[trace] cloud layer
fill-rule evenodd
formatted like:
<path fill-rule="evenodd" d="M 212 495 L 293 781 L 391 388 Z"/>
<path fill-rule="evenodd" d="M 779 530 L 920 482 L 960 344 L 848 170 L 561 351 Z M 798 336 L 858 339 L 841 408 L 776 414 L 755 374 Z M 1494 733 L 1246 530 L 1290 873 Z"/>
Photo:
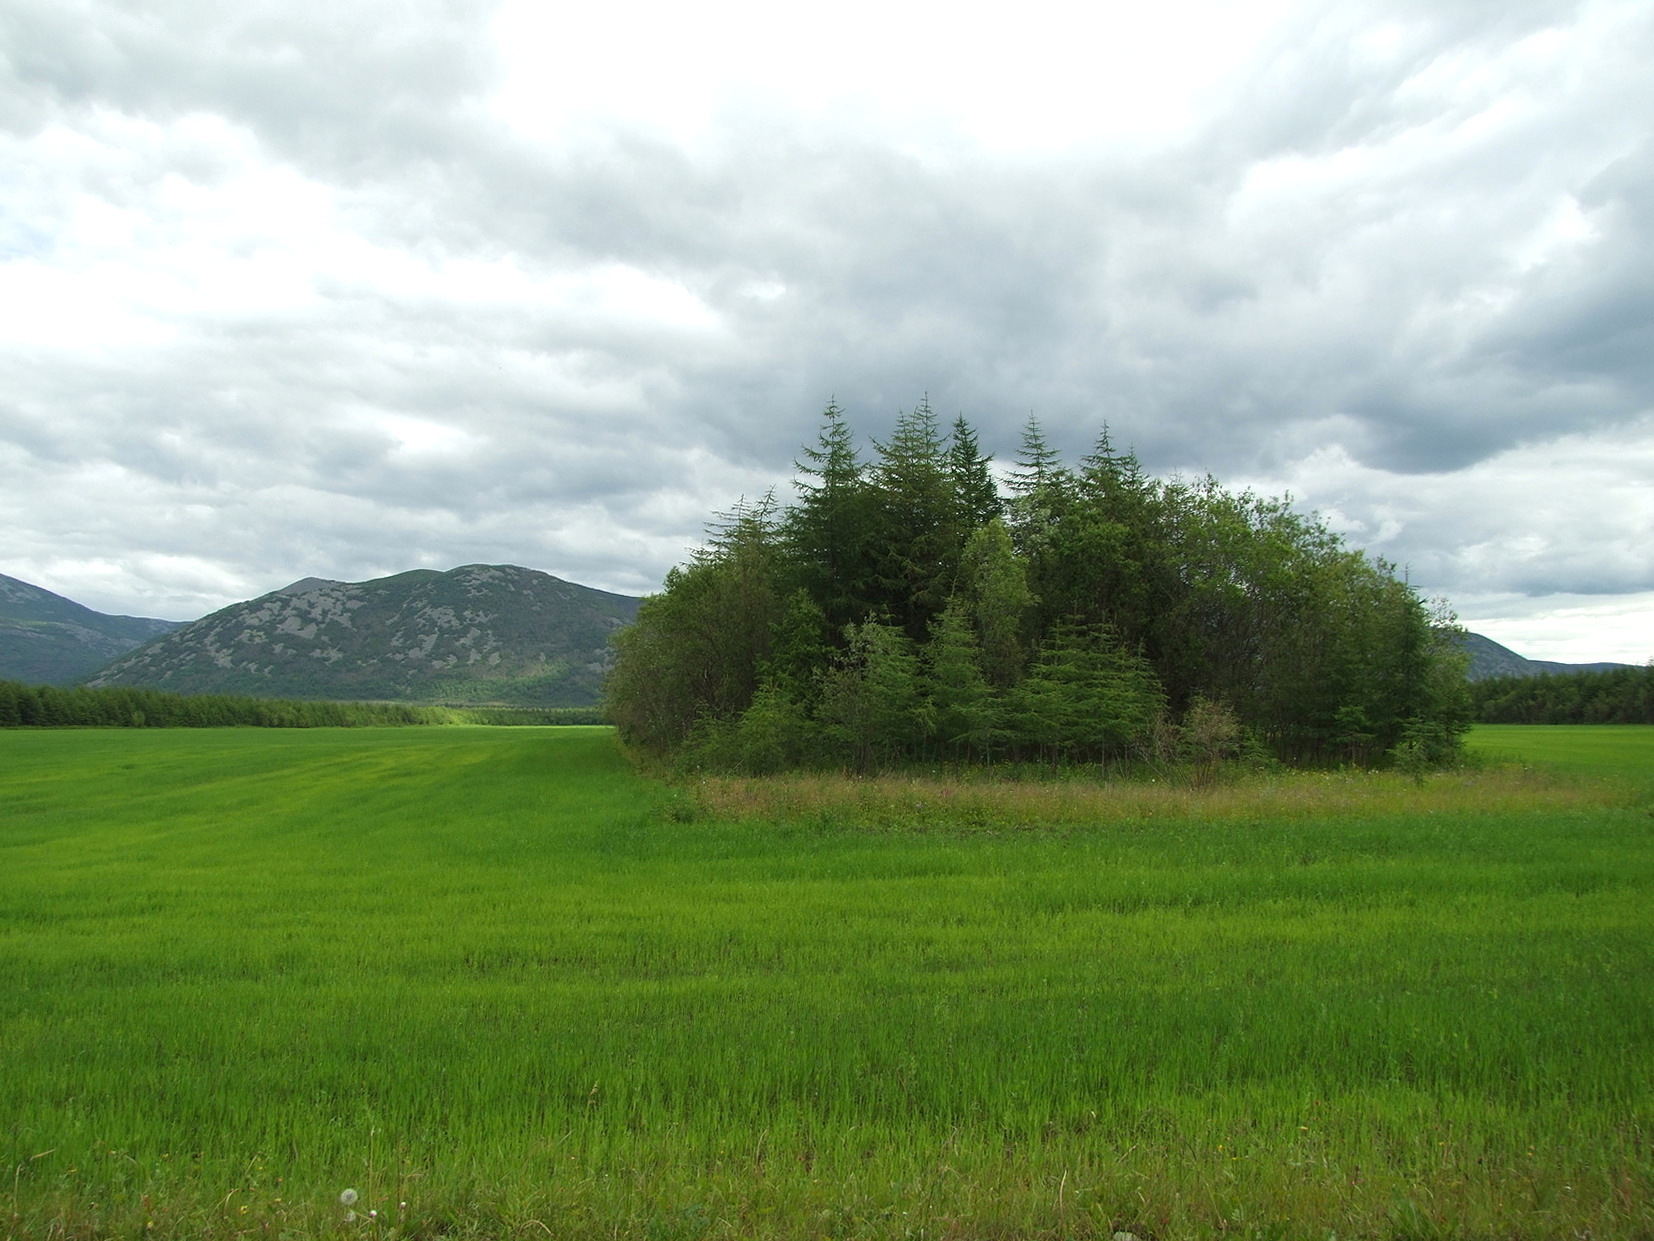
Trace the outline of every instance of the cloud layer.
<path fill-rule="evenodd" d="M 951 27 L 939 58 L 920 55 L 927 10 L 901 7 L 896 41 L 855 62 L 858 9 L 830 36 L 777 27 L 761 10 L 714 6 L 701 29 L 637 5 L 567 31 L 485 3 L 151 4 L 21 0 L 0 18 L 0 520 L 9 572 L 107 610 L 189 617 L 308 574 L 353 580 L 416 566 L 511 560 L 612 590 L 647 592 L 697 538 L 706 515 L 785 479 L 831 395 L 873 436 L 924 392 L 943 413 L 964 412 L 1003 459 L 1030 411 L 1075 455 L 1105 422 L 1157 472 L 1200 472 L 1297 496 L 1485 630 L 1567 612 L 1568 632 L 1534 629 L 1533 657 L 1644 659 L 1654 648 L 1654 258 L 1654 18 L 1641 3 L 1279 4 L 1207 29 L 1193 3 L 1172 15 L 1183 27 L 1044 30 L 1036 7 L 1015 32 Z M 913 63 L 900 92 L 879 92 L 876 69 Z"/>

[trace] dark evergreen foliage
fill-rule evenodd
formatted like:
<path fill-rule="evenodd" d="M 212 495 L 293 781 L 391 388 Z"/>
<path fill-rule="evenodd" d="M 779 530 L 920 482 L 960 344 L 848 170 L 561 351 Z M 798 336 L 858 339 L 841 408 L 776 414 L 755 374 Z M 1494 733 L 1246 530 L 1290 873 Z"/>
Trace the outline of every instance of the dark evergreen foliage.
<path fill-rule="evenodd" d="M 1644 666 L 1533 676 L 1488 678 L 1472 684 L 1470 692 L 1476 721 L 1484 723 L 1534 724 L 1654 724 L 1654 662 Z"/>
<path fill-rule="evenodd" d="M 647 751 L 708 765 L 764 772 L 809 764 L 873 768 L 914 761 L 1024 761 L 1110 764 L 1123 759 L 1176 758 L 1199 731 L 1201 755 L 1262 749 L 1291 762 L 1382 762 L 1404 745 L 1409 763 L 1450 758 L 1470 718 L 1456 628 L 1428 608 L 1386 563 L 1372 561 L 1284 501 L 1227 492 L 1214 481 L 1154 481 L 1103 432 L 1077 470 L 1067 467 L 1031 418 L 1003 498 L 971 426 L 961 417 L 944 436 L 927 401 L 919 403 L 864 465 L 842 410 L 830 403 L 816 444 L 802 450 L 795 505 L 781 512 L 770 497 L 715 521 L 708 546 L 643 605 L 636 624 L 618 636 L 606 702 L 625 739 Z"/>
<path fill-rule="evenodd" d="M 220 695 L 184 695 L 145 689 L 36 686 L 0 680 L 0 727 L 108 727 L 131 728 L 212 727 L 327 727 L 416 725 L 436 722 L 432 709 L 403 704 L 276 700 Z"/>
<path fill-rule="evenodd" d="M 410 726 L 458 723 L 493 725 L 597 725 L 609 722 L 601 709 L 593 707 L 536 708 L 423 705 L 388 703 L 268 699 L 227 695 L 188 695 L 137 688 L 68 688 L 0 680 L 0 727 L 172 728 L 181 727 L 269 727 L 278 728 Z"/>

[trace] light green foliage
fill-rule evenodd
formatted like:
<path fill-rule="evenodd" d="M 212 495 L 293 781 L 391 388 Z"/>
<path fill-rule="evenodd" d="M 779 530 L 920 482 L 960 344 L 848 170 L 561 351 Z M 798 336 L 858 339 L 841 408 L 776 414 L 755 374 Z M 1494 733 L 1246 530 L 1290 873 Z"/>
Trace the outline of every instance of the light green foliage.
<path fill-rule="evenodd" d="M 1027 674 L 1010 695 L 1009 713 L 1015 738 L 1053 761 L 1107 762 L 1143 745 L 1163 704 L 1159 683 L 1145 661 L 1124 649 L 1116 636 L 1101 627 L 1068 624 L 1054 627 L 1040 647 Z"/>
<path fill-rule="evenodd" d="M 733 720 L 704 717 L 692 731 L 681 764 L 688 769 L 702 768 L 762 775 L 819 764 L 831 739 L 825 727 L 806 712 L 781 683 L 771 680 L 759 686 L 746 710 Z"/>
<path fill-rule="evenodd" d="M 1009 533 L 1003 522 L 996 518 L 974 531 L 964 550 L 958 595 L 969 604 L 977 632 L 985 675 L 995 687 L 1003 689 L 1015 684 L 1026 662 L 1027 648 L 1023 635 L 1033 604 L 1023 564 L 1015 555 Z"/>
<path fill-rule="evenodd" d="M 996 710 L 993 691 L 986 678 L 976 633 L 963 605 L 956 599 L 946 608 L 933 626 L 933 635 L 926 649 L 929 712 L 927 722 L 929 731 L 942 748 L 943 756 L 954 760 L 986 758 L 992 751 Z"/>
<path fill-rule="evenodd" d="M 1185 713 L 1179 737 L 1186 758 L 1198 783 L 1212 784 L 1222 763 L 1239 756 L 1244 739 L 1244 731 L 1234 713 L 1226 704 L 1198 697 Z"/>
<path fill-rule="evenodd" d="M 1394 774 L 1301 774 L 1216 787 L 849 779 L 713 781 L 675 794 L 634 777 L 605 730 L 402 729 L 330 731 L 12 731 L 0 734 L 0 1160 L 0 1236 L 31 1237 L 947 1238 L 1272 1237 L 1646 1237 L 1654 1226 L 1654 1039 L 1645 985 L 1654 972 L 1654 841 L 1646 809 L 1612 786 L 1489 769 L 1431 776 L 1421 788 Z M 1598 732 L 1629 763 L 1648 753 Z"/>
<path fill-rule="evenodd" d="M 872 621 L 850 627 L 847 652 L 826 675 L 820 716 L 856 768 L 864 770 L 885 764 L 917 745 L 927 733 L 919 659 L 904 630 L 894 625 Z"/>

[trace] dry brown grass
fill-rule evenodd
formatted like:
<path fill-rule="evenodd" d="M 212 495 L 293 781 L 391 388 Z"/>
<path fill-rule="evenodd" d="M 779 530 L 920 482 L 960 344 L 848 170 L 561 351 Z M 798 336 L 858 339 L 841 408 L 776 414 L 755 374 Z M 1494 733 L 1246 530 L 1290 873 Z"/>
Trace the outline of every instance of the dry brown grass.
<path fill-rule="evenodd" d="M 860 776 L 816 773 L 761 777 L 700 777 L 686 787 L 703 814 L 722 819 L 831 822 L 843 826 L 945 830 L 1071 828 L 1158 819 L 1240 820 L 1418 814 L 1542 812 L 1616 804 L 1625 794 L 1615 783 L 1568 778 L 1517 767 L 1492 767 L 1433 775 L 1421 784 L 1400 773 L 1350 772 L 1252 774 L 1204 788 L 1175 781 L 1105 781 L 1070 778 L 1015 780 L 977 774 Z"/>

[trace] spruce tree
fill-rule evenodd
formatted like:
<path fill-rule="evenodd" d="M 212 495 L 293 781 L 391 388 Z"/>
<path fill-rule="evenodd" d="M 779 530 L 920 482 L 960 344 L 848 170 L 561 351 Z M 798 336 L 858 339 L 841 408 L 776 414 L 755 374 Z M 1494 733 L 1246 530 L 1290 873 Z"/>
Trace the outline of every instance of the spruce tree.
<path fill-rule="evenodd" d="M 982 454 L 975 431 L 961 414 L 955 419 L 948 439 L 948 471 L 953 485 L 955 502 L 955 523 L 961 540 L 966 539 L 976 530 L 1002 514 L 1004 505 L 990 468 L 991 458 Z"/>
<path fill-rule="evenodd" d="M 877 608 L 898 622 L 913 641 L 923 641 L 933 618 L 941 610 L 952 587 L 962 540 L 954 519 L 955 497 L 947 456 L 937 420 L 926 397 L 910 412 L 899 417 L 888 442 L 875 443 L 876 458 L 871 474 L 879 505 L 878 591 Z"/>
<path fill-rule="evenodd" d="M 839 406 L 831 400 L 823 414 L 823 424 L 816 445 L 803 449 L 794 484 L 800 498 L 784 518 L 783 529 L 789 570 L 797 585 L 807 590 L 820 606 L 834 632 L 865 615 L 874 600 L 875 549 L 878 536 L 876 499 L 855 446 L 854 438 Z"/>
<path fill-rule="evenodd" d="M 994 728 L 996 712 L 992 689 L 983 673 L 980 648 L 966 602 L 955 597 L 934 622 L 931 638 L 925 649 L 926 685 L 929 709 L 925 720 L 929 730 L 950 760 L 988 758 Z"/>

